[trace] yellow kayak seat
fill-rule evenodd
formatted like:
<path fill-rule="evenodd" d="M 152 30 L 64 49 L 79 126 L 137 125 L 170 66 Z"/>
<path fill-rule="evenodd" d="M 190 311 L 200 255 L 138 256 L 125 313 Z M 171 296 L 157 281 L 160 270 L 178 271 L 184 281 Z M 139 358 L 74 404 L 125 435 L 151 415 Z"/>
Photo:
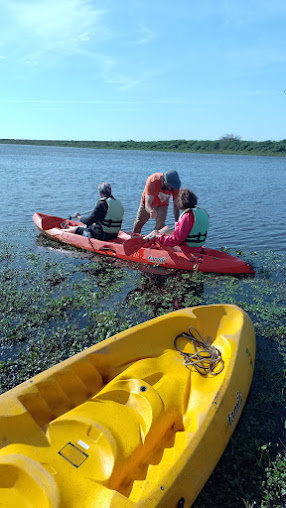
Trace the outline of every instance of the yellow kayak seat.
<path fill-rule="evenodd" d="M 145 478 L 150 464 L 158 462 L 162 456 L 165 446 L 173 446 L 175 433 L 183 428 L 183 416 L 190 389 L 190 370 L 183 365 L 183 361 L 178 352 L 173 350 L 167 350 L 158 357 L 146 358 L 135 362 L 100 391 L 86 402 L 72 409 L 50 422 L 47 427 L 45 445 L 36 447 L 25 444 L 13 444 L 6 448 L 6 453 L 21 453 L 41 463 L 48 471 L 51 465 L 62 493 L 67 473 L 73 482 L 79 484 L 88 480 L 99 483 L 124 495 L 128 495 L 135 480 Z"/>
<path fill-rule="evenodd" d="M 15 508 L 19 507 L 24 508 L 28 508 L 35 506 L 43 508 L 58 508 L 60 499 L 56 483 L 52 475 L 43 467 L 39 463 L 28 457 L 20 454 L 11 454 L 8 456 L 0 457 L 0 505 L 4 507 Z"/>

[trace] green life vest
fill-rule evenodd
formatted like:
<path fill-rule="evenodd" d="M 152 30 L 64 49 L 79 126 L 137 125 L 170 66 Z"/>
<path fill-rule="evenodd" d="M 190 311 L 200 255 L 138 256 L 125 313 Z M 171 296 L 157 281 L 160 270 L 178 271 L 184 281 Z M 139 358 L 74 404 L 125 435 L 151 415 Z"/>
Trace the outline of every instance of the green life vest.
<path fill-rule="evenodd" d="M 185 210 L 182 215 L 187 212 L 192 211 L 194 216 L 194 224 L 185 241 L 188 247 L 199 247 L 205 244 L 208 229 L 209 219 L 207 212 L 203 209 L 195 207 L 196 208 L 190 209 L 190 208 Z"/>
<path fill-rule="evenodd" d="M 123 217 L 124 213 L 124 209 L 120 201 L 110 197 L 108 198 L 100 198 L 105 200 L 108 206 L 108 210 L 106 215 L 102 221 L 101 220 L 101 225 L 104 232 L 110 234 L 116 234 L 120 231 Z"/>

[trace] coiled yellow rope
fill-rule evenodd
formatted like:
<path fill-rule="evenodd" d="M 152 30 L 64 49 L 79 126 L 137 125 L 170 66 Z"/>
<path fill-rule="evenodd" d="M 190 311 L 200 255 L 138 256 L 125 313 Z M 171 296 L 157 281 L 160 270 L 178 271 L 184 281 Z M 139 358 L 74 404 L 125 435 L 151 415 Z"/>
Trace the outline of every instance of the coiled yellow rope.
<path fill-rule="evenodd" d="M 201 375 L 205 376 L 210 375 L 214 376 L 219 374 L 224 369 L 224 363 L 222 359 L 221 353 L 216 347 L 212 346 L 210 336 L 206 342 L 194 327 L 190 327 L 188 331 L 190 333 L 183 332 L 174 338 L 174 345 L 176 348 L 184 358 L 184 365 L 188 366 L 189 365 L 193 366 Z M 184 352 L 177 346 L 177 342 L 181 337 L 191 341 L 195 352 L 191 354 Z M 194 337 L 194 332 L 198 336 Z M 220 364 L 220 367 L 217 371 L 217 368 Z"/>

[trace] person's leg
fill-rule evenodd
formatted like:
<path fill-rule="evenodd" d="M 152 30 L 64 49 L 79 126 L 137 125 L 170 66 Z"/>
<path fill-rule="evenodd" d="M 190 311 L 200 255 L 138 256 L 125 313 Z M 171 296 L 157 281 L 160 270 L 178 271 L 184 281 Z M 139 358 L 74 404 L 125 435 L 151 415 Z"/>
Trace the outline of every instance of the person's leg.
<path fill-rule="evenodd" d="M 147 212 L 143 203 L 141 201 L 138 209 L 137 214 L 137 215 L 134 222 L 133 229 L 133 233 L 141 233 L 142 228 L 147 221 L 149 220 L 150 216 Z"/>
<path fill-rule="evenodd" d="M 96 226 L 85 228 L 87 227 L 77 226 L 73 226 L 63 230 L 70 233 L 74 233 L 88 238 L 93 238 L 101 240 L 105 239 L 102 237 L 104 236 L 102 228 L 100 225 L 94 225 Z"/>
<path fill-rule="evenodd" d="M 76 234 L 80 235 L 84 235 L 84 233 L 86 230 L 86 228 L 84 227 L 78 226 L 77 228 L 76 226 L 73 232 Z"/>
<path fill-rule="evenodd" d="M 155 208 L 157 212 L 156 223 L 155 229 L 158 230 L 159 230 L 165 226 L 165 222 L 166 220 L 168 207 L 166 206 L 159 206 Z"/>
<path fill-rule="evenodd" d="M 92 237 L 91 233 L 88 229 L 87 227 L 82 233 L 79 234 L 83 234 L 81 235 L 88 238 L 92 238 Z"/>
<path fill-rule="evenodd" d="M 82 234 L 83 234 L 83 236 L 100 240 L 104 240 L 104 233 L 101 226 L 102 225 L 96 224 L 93 225 L 85 229 Z"/>
<path fill-rule="evenodd" d="M 73 233 L 81 235 L 83 234 L 83 232 L 86 228 L 78 226 L 70 226 L 66 227 L 62 227 L 62 229 L 64 232 Z"/>

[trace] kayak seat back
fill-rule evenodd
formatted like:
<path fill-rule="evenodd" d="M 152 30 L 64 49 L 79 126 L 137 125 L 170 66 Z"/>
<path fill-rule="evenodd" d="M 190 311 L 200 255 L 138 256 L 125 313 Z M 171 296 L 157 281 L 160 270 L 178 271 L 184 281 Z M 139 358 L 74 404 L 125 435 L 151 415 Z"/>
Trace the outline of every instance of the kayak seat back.
<path fill-rule="evenodd" d="M 6 447 L 6 453 L 18 453 L 23 454 L 45 466 L 48 470 L 52 467 L 56 475 L 57 483 L 62 493 L 65 489 L 66 479 L 69 474 L 69 482 L 76 484 L 80 490 L 91 482 L 96 482 L 127 497 L 131 492 L 134 481 L 145 479 L 150 465 L 160 462 L 165 449 L 174 446 L 176 432 L 184 430 L 183 419 L 190 392 L 190 370 L 184 366 L 182 358 L 176 350 L 166 350 L 163 354 L 157 357 L 146 358 L 135 362 L 90 399 L 47 423 L 46 436 L 46 443 L 36 447 L 25 444 L 13 444 Z M 52 383 L 39 387 L 39 394 L 53 394 L 55 389 L 55 378 Z M 55 414 L 59 408 L 55 403 L 52 408 L 49 400 L 49 407 Z M 66 408 L 69 403 L 64 399 Z M 52 397 L 53 402 L 59 400 Z"/>
<path fill-rule="evenodd" d="M 120 374 L 97 394 L 88 401 L 55 420 L 49 425 L 48 436 L 52 447 L 59 448 L 67 435 L 72 436 L 72 443 L 83 441 L 87 445 L 92 461 L 83 464 L 80 471 L 83 476 L 98 481 L 127 496 L 135 479 L 141 479 L 146 476 L 150 462 L 159 462 L 166 447 L 173 446 L 176 432 L 184 430 L 183 418 L 190 392 L 190 370 L 184 366 L 182 358 L 176 351 L 168 350 L 158 357 L 142 359 L 136 362 Z"/>
<path fill-rule="evenodd" d="M 0 448 L 10 443 L 21 443 L 32 444 L 36 446 L 47 445 L 46 430 L 49 423 L 61 415 L 69 411 L 76 406 L 81 404 L 100 391 L 103 385 L 102 378 L 97 369 L 93 364 L 91 359 L 79 359 L 60 371 L 55 370 L 53 374 L 48 378 L 40 375 L 26 382 L 26 387 L 17 395 L 17 390 L 11 399 L 9 392 L 2 395 L 0 426 Z"/>
<path fill-rule="evenodd" d="M 0 457 L 0 502 L 2 507 L 17 508 L 27 508 L 33 506 L 38 506 L 42 508 L 55 508 L 59 507 L 59 493 L 56 482 L 51 474 L 43 467 L 39 463 L 28 457 L 20 454 L 12 454 L 6 457 Z"/>

